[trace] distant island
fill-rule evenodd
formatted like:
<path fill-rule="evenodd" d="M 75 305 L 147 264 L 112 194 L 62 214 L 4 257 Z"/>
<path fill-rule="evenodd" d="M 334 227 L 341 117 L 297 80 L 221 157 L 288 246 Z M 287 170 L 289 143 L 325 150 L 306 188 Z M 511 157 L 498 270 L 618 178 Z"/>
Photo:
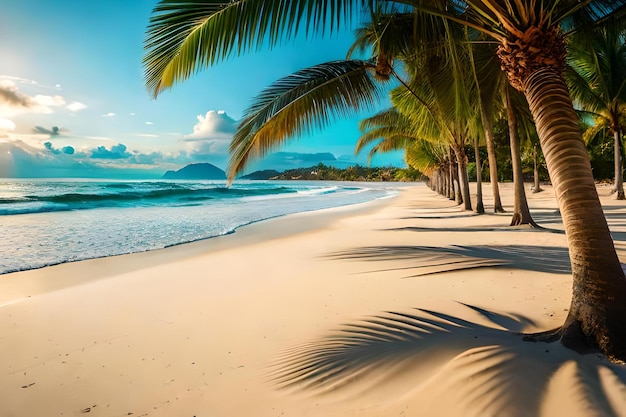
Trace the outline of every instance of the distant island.
<path fill-rule="evenodd" d="M 262 170 L 251 173 L 240 177 L 240 179 L 251 180 L 267 180 L 272 179 L 281 175 L 283 175 L 278 171 L 269 169 L 267 170 Z"/>
<path fill-rule="evenodd" d="M 226 175 L 224 171 L 212 164 L 208 163 L 195 163 L 186 166 L 176 171 L 169 170 L 163 175 L 162 179 L 203 180 L 222 180 L 226 179 Z"/>

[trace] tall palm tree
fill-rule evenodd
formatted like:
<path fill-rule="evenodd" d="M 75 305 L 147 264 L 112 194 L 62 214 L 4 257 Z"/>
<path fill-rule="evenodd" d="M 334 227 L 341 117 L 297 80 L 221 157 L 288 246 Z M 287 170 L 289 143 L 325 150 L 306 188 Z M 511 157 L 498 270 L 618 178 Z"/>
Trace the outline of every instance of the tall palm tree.
<path fill-rule="evenodd" d="M 458 173 L 463 203 L 466 210 L 472 209 L 467 168 L 468 160 L 466 149 L 472 143 L 471 138 L 475 136 L 478 116 L 472 101 L 475 84 L 471 83 L 472 78 L 469 72 L 467 50 L 464 45 L 458 42 L 463 32 L 461 28 L 449 26 L 442 32 L 439 47 L 445 46 L 445 49 L 430 47 L 405 62 L 405 69 L 410 77 L 410 82 L 396 88 L 390 94 L 392 104 L 411 120 L 417 135 L 431 141 L 442 141 L 452 147 L 458 167 Z M 476 201 L 479 209 L 482 205 L 480 193 Z"/>
<path fill-rule="evenodd" d="M 416 57 L 423 57 L 419 52 L 426 48 L 428 54 L 448 51 L 440 46 L 441 41 L 447 34 L 446 23 L 440 24 L 434 31 L 432 22 L 422 21 L 413 13 L 407 13 L 406 8 L 396 9 L 387 8 L 385 13 L 381 12 L 380 4 L 371 15 L 371 21 L 356 30 L 356 41 L 347 53 L 348 59 L 357 51 L 363 54 L 369 53 L 376 57 L 377 70 L 374 79 L 386 81 L 391 75 L 402 84 L 420 106 L 426 109 L 432 106 L 416 94 L 407 83 L 394 69 L 392 65 L 393 61 L 400 61 L 412 66 Z M 433 148 L 426 145 L 424 137 L 416 138 L 418 127 L 410 122 L 409 118 L 393 108 L 364 120 L 361 124 L 362 129 L 367 130 L 360 139 L 356 147 L 357 153 L 369 142 L 380 140 L 371 152 L 384 152 L 394 149 L 406 149 L 407 164 L 411 165 L 409 157 L 417 158 L 416 163 L 425 174 L 439 176 L 443 174 L 443 167 L 434 170 L 426 163 Z M 451 148 L 447 146 L 447 171 L 449 175 L 444 176 L 446 185 L 445 190 L 448 196 L 459 204 L 464 203 L 461 186 L 454 188 L 454 181 L 459 182 L 458 166 L 452 160 L 450 153 Z M 432 145 L 441 142 L 440 138 L 428 137 Z M 431 185 L 444 183 L 437 178 L 432 181 Z M 411 146 L 411 140 L 418 140 L 418 146 Z M 469 204 L 469 193 L 464 200 Z M 423 27 L 429 27 L 428 31 L 423 31 Z M 407 75 L 403 70 L 403 78 Z M 409 141 L 407 135 L 413 137 Z M 428 20 L 433 18 L 425 16 Z"/>
<path fill-rule="evenodd" d="M 527 225 L 537 226 L 531 216 L 525 192 L 522 168 L 521 151 L 521 141 L 519 135 L 519 126 L 516 108 L 514 101 L 511 96 L 514 94 L 511 90 L 510 85 L 505 86 L 505 102 L 506 112 L 509 129 L 509 134 L 514 184 L 514 205 L 513 214 L 510 225 L 512 226 Z"/>
<path fill-rule="evenodd" d="M 403 111 L 412 121 L 418 135 L 432 141 L 449 141 L 455 153 L 460 183 L 461 201 L 468 210 L 472 209 L 467 172 L 467 162 L 466 147 L 469 143 L 469 134 L 476 115 L 470 110 L 476 108 L 468 103 L 471 97 L 480 97 L 469 90 L 477 86 L 472 84 L 467 68 L 468 50 L 462 42 L 465 33 L 460 26 L 439 20 L 435 25 L 429 15 L 409 13 L 402 9 L 373 13 L 371 23 L 358 30 L 355 44 L 348 55 L 356 49 L 364 51 L 371 47 L 379 67 L 385 61 L 389 69 L 384 73 L 393 75 L 403 86 L 394 90 L 395 105 L 404 107 Z M 477 177 L 476 211 L 483 214 L 481 178 Z M 411 76 L 408 83 L 403 80 L 392 66 L 393 61 L 404 63 L 404 74 Z M 500 204 L 496 181 L 496 206 Z M 474 133 L 474 145 L 477 150 L 478 136 Z M 480 159 L 477 157 L 477 169 L 480 173 Z M 419 33 L 426 25 L 430 30 Z"/>
<path fill-rule="evenodd" d="M 510 89 L 512 100 L 511 106 L 516 113 L 515 117 L 519 121 L 518 128 L 520 139 L 521 152 L 530 153 L 533 161 L 533 183 L 532 192 L 537 193 L 543 191 L 540 186 L 540 175 L 539 171 L 540 165 L 541 152 L 539 140 L 534 122 L 529 110 L 525 97 L 515 90 Z"/>
<path fill-rule="evenodd" d="M 569 247 L 573 279 L 573 294 L 568 316 L 561 328 L 534 338 L 540 340 L 561 340 L 565 345 L 578 350 L 595 348 L 614 358 L 626 360 L 626 282 L 596 190 L 590 163 L 564 76 L 566 61 L 565 34 L 583 20 L 571 19 L 584 14 L 590 23 L 604 22 L 609 15 L 623 14 L 626 9 L 626 0 L 555 0 L 550 2 L 537 0 L 468 0 L 464 1 L 398 0 L 417 11 L 466 25 L 486 34 L 498 43 L 498 55 L 510 84 L 525 95 L 534 119 L 563 220 Z M 147 87 L 156 95 L 175 82 L 188 78 L 195 70 L 215 63 L 234 52 L 240 53 L 263 44 L 273 45 L 302 31 L 310 33 L 336 30 L 346 21 L 354 18 L 363 4 L 395 3 L 391 1 L 305 0 L 278 1 L 248 0 L 236 1 L 162 0 L 155 10 L 148 31 L 145 65 Z M 354 107 L 361 97 L 370 98 L 361 87 L 353 90 L 347 86 L 333 96 L 341 95 L 341 100 L 308 103 L 319 109 L 327 103 L 333 109 Z M 288 122 L 284 120 L 275 127 L 285 132 Z M 295 122 L 295 133 L 302 129 L 302 120 Z M 252 143 L 247 151 L 259 151 Z M 240 153 L 233 158 L 240 159 L 246 156 Z M 304 111 L 306 118 L 312 113 Z"/>
<path fill-rule="evenodd" d="M 625 41 L 626 27 L 616 24 L 604 26 L 595 30 L 582 32 L 571 38 L 568 44 L 568 62 L 570 66 L 568 81 L 570 90 L 573 97 L 582 110 L 588 112 L 595 120 L 595 126 L 601 129 L 591 129 L 590 132 L 596 133 L 600 130 L 607 131 L 613 136 L 614 148 L 614 162 L 615 166 L 614 187 L 618 200 L 626 199 L 623 184 L 623 166 L 621 154 L 621 136 L 626 128 L 622 121 L 626 106 L 626 46 Z"/>
<path fill-rule="evenodd" d="M 477 91 L 476 98 L 484 133 L 485 142 L 487 147 L 491 186 L 494 200 L 494 213 L 504 213 L 499 191 L 497 161 L 495 148 L 493 124 L 498 106 L 497 94 L 501 91 L 504 84 L 504 78 L 502 74 L 494 45 L 484 42 L 484 37 L 470 36 L 470 31 L 466 30 L 469 62 Z"/>
<path fill-rule="evenodd" d="M 487 43 L 484 36 L 479 37 L 475 36 L 469 40 L 475 42 L 475 45 L 469 44 L 471 62 L 476 84 L 478 88 L 478 102 L 485 131 L 485 136 L 488 150 L 490 171 L 492 169 L 492 184 L 494 191 L 494 212 L 504 212 L 497 190 L 497 171 L 495 167 L 497 163 L 493 135 L 493 119 L 502 109 L 506 110 L 509 130 L 511 157 L 513 167 L 514 201 L 511 226 L 526 225 L 536 225 L 531 216 L 526 197 L 523 180 L 517 118 L 513 108 L 513 101 L 508 100 L 511 96 L 505 74 L 501 71 L 499 59 L 496 54 L 496 47 L 491 43 Z M 505 97 L 504 103 L 496 98 L 500 95 Z M 518 102 L 520 94 L 518 93 L 513 95 Z M 526 104 L 525 100 L 522 96 L 522 101 Z M 519 104 L 515 107 L 520 108 Z"/>
<path fill-rule="evenodd" d="M 410 85 L 398 87 L 391 92 L 391 102 L 402 113 L 410 118 L 418 136 L 425 138 L 432 142 L 443 142 L 451 148 L 457 165 L 459 185 L 463 205 L 466 210 L 472 210 L 472 205 L 469 186 L 467 149 L 471 144 L 471 133 L 475 133 L 475 115 L 471 114 L 474 107 L 469 104 L 469 92 L 463 82 L 453 83 L 448 82 L 453 78 L 454 67 L 445 62 L 431 57 L 412 69 L 412 77 Z"/>

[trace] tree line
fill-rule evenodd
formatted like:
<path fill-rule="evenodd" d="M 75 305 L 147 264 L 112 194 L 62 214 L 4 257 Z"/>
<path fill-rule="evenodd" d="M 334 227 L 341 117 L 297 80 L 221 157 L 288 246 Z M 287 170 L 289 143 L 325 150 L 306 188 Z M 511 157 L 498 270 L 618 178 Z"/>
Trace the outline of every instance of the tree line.
<path fill-rule="evenodd" d="M 318 165 L 306 168 L 298 168 L 286 170 L 271 177 L 272 180 L 309 180 L 342 181 L 384 182 L 391 181 L 420 181 L 424 179 L 423 174 L 414 168 L 384 167 L 367 167 L 359 165 L 350 166 L 346 168 L 338 168 L 320 163 Z"/>

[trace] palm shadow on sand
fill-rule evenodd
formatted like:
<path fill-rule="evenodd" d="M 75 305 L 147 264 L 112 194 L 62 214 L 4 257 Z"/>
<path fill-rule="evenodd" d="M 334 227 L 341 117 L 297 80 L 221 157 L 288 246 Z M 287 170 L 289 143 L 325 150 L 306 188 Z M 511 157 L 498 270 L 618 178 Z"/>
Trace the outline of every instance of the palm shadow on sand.
<path fill-rule="evenodd" d="M 387 312 L 346 325 L 318 341 L 293 348 L 277 358 L 271 368 L 270 377 L 277 387 L 318 395 L 362 395 L 367 392 L 371 399 L 379 394 L 386 402 L 401 398 L 408 402 L 414 396 L 423 415 L 428 415 L 429 405 L 444 401 L 458 411 L 452 415 L 493 416 L 515 417 L 558 414 L 558 403 L 550 403 L 550 387 L 555 383 L 566 386 L 565 398 L 574 403 L 578 410 L 590 410 L 590 415 L 617 416 L 626 396 L 626 367 L 611 363 L 598 355 L 581 355 L 558 344 L 524 342 L 518 333 L 535 324 L 526 317 L 489 311 L 475 306 L 465 305 L 476 313 L 483 324 L 438 312 L 418 309 L 407 312 Z"/>
<path fill-rule="evenodd" d="M 489 267 L 502 267 L 539 272 L 565 274 L 571 274 L 568 249 L 559 247 L 516 245 L 484 245 L 474 246 L 453 245 L 445 247 L 419 246 L 372 246 L 331 253 L 325 256 L 330 259 L 357 260 L 372 262 L 381 261 L 393 261 L 406 264 L 392 270 L 406 270 L 412 273 L 406 277 L 415 277 L 447 272 Z M 369 272 L 380 272 L 383 270 L 377 269 Z"/>
<path fill-rule="evenodd" d="M 543 227 L 542 226 L 532 227 L 529 225 L 522 225 L 518 226 L 497 226 L 485 227 L 486 226 L 473 227 L 405 227 L 389 229 L 384 229 L 390 231 L 399 231 L 422 232 L 493 232 L 491 231 L 500 232 L 535 232 L 540 231 L 548 233 L 565 234 L 564 230 L 554 229 Z"/>

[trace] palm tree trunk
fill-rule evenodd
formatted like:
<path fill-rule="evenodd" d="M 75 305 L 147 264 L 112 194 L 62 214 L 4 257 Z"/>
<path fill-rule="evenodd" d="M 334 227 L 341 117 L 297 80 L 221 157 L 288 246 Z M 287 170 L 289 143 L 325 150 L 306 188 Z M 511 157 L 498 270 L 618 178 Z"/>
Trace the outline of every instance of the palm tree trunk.
<path fill-rule="evenodd" d="M 538 158 L 538 153 L 537 146 L 536 142 L 533 146 L 533 157 L 534 173 L 533 171 L 534 178 L 534 182 L 533 193 L 537 193 L 543 191 L 541 188 L 540 183 L 539 171 Z"/>
<path fill-rule="evenodd" d="M 614 140 L 615 178 L 614 182 L 615 184 L 616 197 L 618 200 L 622 200 L 626 199 L 624 192 L 623 183 L 623 173 L 621 153 L 620 146 L 620 133 L 618 129 L 615 129 L 614 133 Z"/>
<path fill-rule="evenodd" d="M 554 334 L 567 346 L 580 351 L 593 347 L 613 358 L 626 360 L 626 279 L 615 250 L 612 238 L 597 193 L 587 152 L 578 127 L 578 121 L 563 77 L 557 70 L 545 66 L 531 73 L 524 81 L 523 88 L 536 124 L 541 144 L 562 216 L 568 243 L 573 277 L 573 295 L 568 317 L 562 327 Z"/>
<path fill-rule="evenodd" d="M 494 201 L 494 213 L 501 213 L 505 212 L 501 200 L 499 190 L 496 153 L 495 149 L 493 131 L 493 123 L 484 110 L 483 106 L 481 106 L 481 117 L 484 128 L 487 148 L 489 168 L 490 175 L 490 179 Z"/>
<path fill-rule="evenodd" d="M 441 168 L 437 168 L 432 175 L 436 176 L 437 180 L 437 185 L 436 190 L 438 194 L 443 195 L 445 194 L 446 185 L 445 180 L 445 176 L 443 175 L 443 171 Z"/>
<path fill-rule="evenodd" d="M 482 187 L 482 166 L 480 158 L 480 154 L 479 150 L 478 139 L 476 138 L 474 142 L 474 148 L 476 163 L 477 192 L 476 211 L 479 214 L 484 214 L 485 210 L 484 209 Z"/>
<path fill-rule="evenodd" d="M 451 168 L 452 182 L 456 181 L 457 185 L 454 189 L 454 196 L 455 202 L 459 205 L 463 204 L 463 200 L 462 189 L 460 180 L 459 175 L 459 165 L 456 159 L 456 153 L 451 146 L 450 153 L 454 156 L 451 163 Z"/>
<path fill-rule="evenodd" d="M 467 158 L 464 147 L 457 145 L 453 145 L 453 149 L 456 157 L 458 169 L 458 173 L 459 187 L 462 199 L 462 203 L 464 204 L 464 209 L 471 211 L 472 209 L 469 186 L 469 181 L 467 169 Z"/>
<path fill-rule="evenodd" d="M 537 226 L 533 220 L 529 209 L 525 192 L 521 160 L 520 143 L 517 126 L 517 120 L 510 94 L 509 88 L 507 85 L 505 95 L 509 132 L 511 156 L 513 171 L 514 193 L 514 205 L 513 216 L 510 225 L 515 226 L 527 224 Z"/>
<path fill-rule="evenodd" d="M 455 169 L 454 162 L 452 153 L 451 148 L 448 148 L 448 172 L 450 183 L 450 192 L 448 196 L 449 200 L 455 200 L 456 198 L 456 191 L 454 183 L 455 177 L 455 173 L 454 175 Z"/>

